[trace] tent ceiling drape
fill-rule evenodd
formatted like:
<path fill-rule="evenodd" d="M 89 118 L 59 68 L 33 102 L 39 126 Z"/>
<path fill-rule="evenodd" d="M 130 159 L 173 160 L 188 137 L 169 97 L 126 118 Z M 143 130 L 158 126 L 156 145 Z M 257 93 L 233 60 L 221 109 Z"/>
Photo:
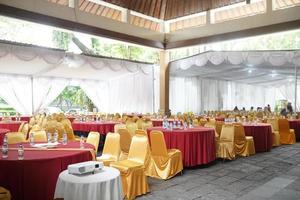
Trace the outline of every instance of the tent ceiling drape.
<path fill-rule="evenodd" d="M 78 55 L 59 50 L 50 49 L 27 45 L 23 45 L 7 43 L 0 43 L 0 59 L 2 64 L 0 68 L 0 81 L 3 87 L 10 88 L 10 95 L 0 94 L 0 96 L 13 106 L 18 111 L 24 114 L 31 114 L 31 112 L 36 112 L 48 106 L 70 82 L 76 82 L 88 95 L 100 111 L 110 112 L 113 107 L 113 111 L 124 112 L 153 112 L 153 96 L 154 64 L 135 62 L 126 60 L 107 58 L 85 55 Z M 117 105 L 110 105 L 110 100 L 114 100 Z M 138 84 L 134 91 L 128 89 Z M 121 87 L 123 83 L 127 84 L 128 88 Z M 22 80 L 25 84 L 17 84 Z M 131 92 L 129 97 L 125 92 Z M 135 105 L 133 111 L 131 105 Z M 130 101 L 125 100 L 130 97 Z M 115 90 L 112 94 L 111 89 Z M 25 90 L 26 97 L 23 95 Z"/>
<path fill-rule="evenodd" d="M 296 100 L 295 95 L 295 67 L 300 67 L 300 51 L 222 51 L 220 52 L 207 52 L 180 60 L 174 61 L 170 63 L 170 109 L 174 112 L 179 112 L 192 111 L 199 113 L 205 110 L 231 110 L 234 106 L 250 108 L 250 106 L 261 107 L 269 104 L 274 108 L 275 104 L 275 100 L 286 99 L 294 104 L 297 100 L 297 108 L 300 104 L 300 97 Z M 297 72 L 298 76 L 300 75 L 300 68 Z"/>

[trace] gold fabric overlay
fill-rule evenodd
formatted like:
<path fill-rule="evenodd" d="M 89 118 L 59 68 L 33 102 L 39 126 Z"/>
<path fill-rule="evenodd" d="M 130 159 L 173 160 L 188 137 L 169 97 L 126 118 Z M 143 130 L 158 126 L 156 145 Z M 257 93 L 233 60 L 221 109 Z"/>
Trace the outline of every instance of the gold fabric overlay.
<path fill-rule="evenodd" d="M 151 155 L 152 155 L 151 159 L 153 160 L 150 164 L 148 173 L 147 173 L 149 176 L 157 178 L 166 180 L 171 178 L 183 170 L 182 156 L 181 152 L 177 149 L 167 149 L 166 146 L 163 134 L 161 131 L 151 131 L 150 135 L 151 145 Z"/>
<path fill-rule="evenodd" d="M 10 191 L 2 187 L 0 187 L 0 200 L 11 200 L 11 196 Z"/>
<path fill-rule="evenodd" d="M 280 139 L 281 144 L 294 144 L 296 143 L 296 139 L 294 130 L 292 129 L 290 129 L 288 120 L 286 119 L 278 119 L 278 125 L 279 129 Z"/>
<path fill-rule="evenodd" d="M 145 194 L 149 191 L 149 187 L 147 182 L 147 178 L 145 174 L 145 162 L 147 157 L 147 153 L 149 148 L 148 139 L 146 136 L 139 135 L 135 135 L 132 139 L 128 156 L 127 160 L 120 161 L 116 162 L 110 164 L 110 166 L 116 168 L 120 171 L 122 180 L 123 190 L 126 199 L 133 199 L 139 195 Z"/>
<path fill-rule="evenodd" d="M 234 127 L 235 131 L 234 132 L 235 138 L 234 136 L 235 144 L 235 152 L 237 155 L 244 156 L 248 156 L 253 155 L 255 154 L 255 150 L 254 141 L 252 136 L 247 136 L 246 138 L 244 128 L 241 124 L 235 124 Z"/>
<path fill-rule="evenodd" d="M 119 159 L 120 161 L 122 160 L 126 160 L 128 156 L 130 146 L 132 138 L 131 135 L 127 129 L 119 129 L 118 132 L 120 136 L 120 140 L 121 154 Z"/>
<path fill-rule="evenodd" d="M 106 136 L 105 142 L 103 150 L 101 157 L 98 157 L 97 160 L 103 162 L 105 166 L 110 166 L 110 163 L 115 162 L 117 162 L 119 159 L 121 149 L 120 146 L 120 135 L 117 133 L 108 133 Z"/>
<path fill-rule="evenodd" d="M 217 152 L 217 157 L 231 160 L 235 159 L 235 155 L 234 138 L 234 127 L 235 126 L 226 124 L 224 125 L 223 125 L 220 137 L 219 144 L 219 148 Z"/>
<path fill-rule="evenodd" d="M 279 146 L 281 145 L 280 138 L 279 130 L 278 125 L 278 120 L 276 119 L 267 119 L 267 123 L 271 124 L 272 130 L 273 141 L 273 145 L 271 146 Z"/>

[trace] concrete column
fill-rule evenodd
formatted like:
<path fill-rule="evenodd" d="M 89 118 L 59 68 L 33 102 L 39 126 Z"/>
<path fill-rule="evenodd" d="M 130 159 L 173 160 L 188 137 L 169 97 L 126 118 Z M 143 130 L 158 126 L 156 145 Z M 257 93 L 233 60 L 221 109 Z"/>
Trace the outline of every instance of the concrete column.
<path fill-rule="evenodd" d="M 161 50 L 159 54 L 160 56 L 160 110 L 165 113 L 168 114 L 169 108 L 169 72 L 168 65 L 170 60 L 169 57 L 169 51 L 163 50 Z"/>

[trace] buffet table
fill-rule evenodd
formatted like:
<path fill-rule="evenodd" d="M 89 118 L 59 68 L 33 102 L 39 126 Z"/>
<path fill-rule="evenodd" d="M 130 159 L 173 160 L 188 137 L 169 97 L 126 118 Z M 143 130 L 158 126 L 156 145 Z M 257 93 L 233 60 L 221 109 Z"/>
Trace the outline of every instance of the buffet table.
<path fill-rule="evenodd" d="M 298 119 L 289 119 L 289 123 L 290 129 L 294 129 L 295 133 L 296 139 L 298 142 L 300 139 L 300 120 Z"/>
<path fill-rule="evenodd" d="M 259 124 L 251 123 L 243 123 L 244 128 L 246 137 L 247 136 L 252 136 L 254 141 L 255 149 L 256 152 L 263 152 L 270 151 L 272 148 L 273 140 L 273 136 L 271 126 L 270 124 L 257 123 Z"/>
<path fill-rule="evenodd" d="M 18 145 L 9 145 L 9 149 L 8 158 L 3 159 L 1 155 L 0 160 L 0 185 L 8 189 L 11 193 L 14 200 L 30 200 L 34 199 L 53 200 L 56 183 L 59 175 L 70 164 L 92 160 L 94 155 L 91 153 L 95 148 L 90 144 L 86 143 L 84 149 L 79 149 L 79 142 L 70 142 L 66 145 L 59 144 L 57 148 L 49 149 L 43 149 L 31 148 L 28 143 L 24 143 L 24 160 L 18 160 L 17 149 Z"/>
<path fill-rule="evenodd" d="M 168 130 L 161 127 L 153 127 L 147 129 L 148 134 L 153 130 L 158 130 L 163 132 L 166 143 L 167 148 L 169 149 L 173 148 L 178 149 L 182 152 L 183 160 L 183 164 L 185 167 L 189 167 L 206 164 L 210 163 L 216 159 L 215 138 L 215 133 L 212 128 L 198 127 L 197 128 L 179 129 Z"/>
<path fill-rule="evenodd" d="M 109 121 L 105 121 L 99 122 L 101 121 L 83 122 L 79 122 L 75 121 L 72 123 L 72 127 L 74 131 L 85 132 L 89 133 L 91 131 L 95 131 L 100 133 L 101 134 L 105 135 L 110 132 L 114 132 L 114 128 L 115 124 L 117 124 L 120 122 Z"/>

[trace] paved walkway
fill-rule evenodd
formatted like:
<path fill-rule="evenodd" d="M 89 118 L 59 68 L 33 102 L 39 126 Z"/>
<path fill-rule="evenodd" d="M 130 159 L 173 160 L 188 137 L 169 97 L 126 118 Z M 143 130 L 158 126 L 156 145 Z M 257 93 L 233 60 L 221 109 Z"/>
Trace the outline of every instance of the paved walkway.
<path fill-rule="evenodd" d="M 300 200 L 300 143 L 293 145 L 286 145 L 275 148 L 273 148 L 271 152 L 261 153 L 245 158 L 240 157 L 233 161 L 228 161 L 224 162 L 219 160 L 211 165 L 195 169 L 185 169 L 182 176 L 179 175 L 171 179 L 166 181 L 149 178 L 148 180 L 151 192 L 136 199 L 141 200 L 191 200 L 195 199 L 200 200 L 230 200 L 234 199 L 245 200 L 264 200 L 268 199 L 281 200 Z"/>

